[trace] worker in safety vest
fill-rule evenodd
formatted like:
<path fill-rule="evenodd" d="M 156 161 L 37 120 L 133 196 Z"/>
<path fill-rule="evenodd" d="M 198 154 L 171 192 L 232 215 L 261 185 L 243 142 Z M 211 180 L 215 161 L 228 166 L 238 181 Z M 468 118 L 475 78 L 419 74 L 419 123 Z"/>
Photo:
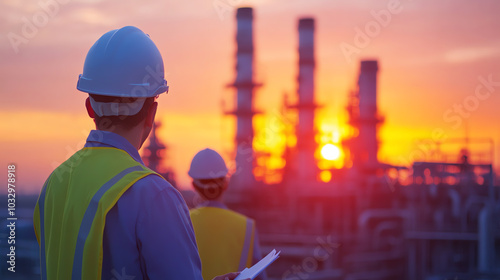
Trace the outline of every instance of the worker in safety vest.
<path fill-rule="evenodd" d="M 106 33 L 96 41 L 87 54 L 82 75 L 78 78 L 77 89 L 89 94 L 86 103 L 87 112 L 94 121 L 97 129 L 90 132 L 85 146 L 53 171 L 42 188 L 34 213 L 34 226 L 40 249 L 41 279 L 58 280 L 81 279 L 89 280 L 148 279 L 202 279 L 201 266 L 194 234 L 187 207 L 179 192 L 158 174 L 144 166 L 138 151 L 148 136 L 153 125 L 158 104 L 155 100 L 159 94 L 168 91 L 161 54 L 149 36 L 136 27 L 129 26 Z M 236 278 L 237 272 L 215 278 L 222 280 Z"/>
<path fill-rule="evenodd" d="M 192 184 L 204 202 L 197 208 L 190 211 L 191 218 L 195 233 L 202 265 L 202 272 L 204 280 L 211 279 L 215 276 L 232 271 L 240 271 L 258 262 L 261 258 L 261 254 L 254 220 L 228 209 L 222 201 L 222 196 L 228 185 L 227 175 L 228 170 L 223 159 L 215 150 L 205 149 L 196 154 L 192 160 L 188 174 L 193 179 Z M 265 279 L 265 275 L 261 274 L 257 279 Z"/>

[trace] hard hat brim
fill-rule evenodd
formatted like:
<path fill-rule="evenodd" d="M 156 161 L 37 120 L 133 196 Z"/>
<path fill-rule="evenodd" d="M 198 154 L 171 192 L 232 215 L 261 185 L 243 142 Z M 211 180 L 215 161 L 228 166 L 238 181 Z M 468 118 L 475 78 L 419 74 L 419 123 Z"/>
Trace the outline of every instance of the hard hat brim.
<path fill-rule="evenodd" d="M 85 78 L 80 73 L 77 85 L 78 90 L 86 93 L 106 96 L 119 97 L 147 98 L 156 96 L 168 91 L 169 87 L 165 79 L 161 85 L 154 87 L 148 83 L 142 84 L 129 84 L 124 87 L 122 91 L 118 92 L 115 92 L 111 90 L 103 90 L 99 91 L 95 90 L 96 86 L 95 87 L 96 82 L 90 79 Z"/>

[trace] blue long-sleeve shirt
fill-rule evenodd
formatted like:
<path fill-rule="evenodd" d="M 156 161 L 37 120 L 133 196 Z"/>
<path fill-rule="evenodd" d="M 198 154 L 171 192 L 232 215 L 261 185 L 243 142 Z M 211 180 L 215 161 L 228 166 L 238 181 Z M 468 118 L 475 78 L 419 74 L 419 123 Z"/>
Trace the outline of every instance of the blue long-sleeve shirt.
<path fill-rule="evenodd" d="M 189 279 L 202 280 L 201 263 L 198 253 L 196 241 L 187 206 L 180 194 L 173 186 L 163 179 L 155 175 L 149 175 L 137 181 L 123 194 L 112 209 L 107 213 L 103 239 L 103 255 L 102 280 L 125 280 L 158 279 L 185 280 Z M 87 139 L 86 147 L 112 147 L 124 150 L 139 163 L 143 164 L 138 152 L 126 139 L 119 135 L 111 132 L 92 130 Z"/>

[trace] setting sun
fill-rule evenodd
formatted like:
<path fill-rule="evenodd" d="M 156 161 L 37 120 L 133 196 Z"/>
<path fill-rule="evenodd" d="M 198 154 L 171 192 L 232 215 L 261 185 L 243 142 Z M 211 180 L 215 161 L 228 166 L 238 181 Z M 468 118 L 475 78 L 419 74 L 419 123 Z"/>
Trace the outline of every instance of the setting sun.
<path fill-rule="evenodd" d="M 322 157 L 327 160 L 338 160 L 341 154 L 340 148 L 335 145 L 331 144 L 327 144 L 322 147 L 321 152 Z"/>

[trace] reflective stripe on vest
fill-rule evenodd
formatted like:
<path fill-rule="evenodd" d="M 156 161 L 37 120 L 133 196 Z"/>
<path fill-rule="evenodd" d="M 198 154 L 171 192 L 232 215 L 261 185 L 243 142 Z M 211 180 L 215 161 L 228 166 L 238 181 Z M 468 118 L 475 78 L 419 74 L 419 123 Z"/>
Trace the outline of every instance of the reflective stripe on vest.
<path fill-rule="evenodd" d="M 238 271 L 242 271 L 246 266 L 247 265 L 250 248 L 252 240 L 253 226 L 253 221 L 247 217 L 246 222 L 245 239 L 243 245 L 243 249 L 242 249 Z"/>
<path fill-rule="evenodd" d="M 50 175 L 49 177 L 42 188 L 38 203 L 39 203 L 40 219 L 40 240 L 44 240 L 44 211 L 43 211 L 45 203 L 44 204 L 45 198 L 45 192 L 47 184 L 50 179 Z M 41 242 L 40 245 L 40 262 L 41 268 L 40 266 L 41 278 L 43 280 L 47 280 L 46 268 L 45 249 L 45 242 Z M 36 233 L 36 229 L 35 227 L 35 231 Z"/>
<path fill-rule="evenodd" d="M 35 229 L 40 245 L 41 269 L 42 279 L 101 279 L 102 269 L 102 241 L 106 214 L 113 207 L 124 192 L 138 180 L 148 175 L 155 173 L 137 162 L 124 151 L 113 148 L 96 147 L 82 149 L 64 163 L 53 172 L 42 189 L 35 210 L 34 221 Z"/>
<path fill-rule="evenodd" d="M 214 207 L 203 207 L 191 210 L 190 214 L 198 246 L 199 253 L 202 264 L 202 274 L 204 279 L 212 279 L 216 276 L 227 273 L 241 270 L 252 265 L 252 260 L 255 228 L 253 220 L 235 212 L 225 209 Z"/>
<path fill-rule="evenodd" d="M 104 194 L 106 192 L 114 185 L 126 175 L 130 173 L 135 171 L 139 171 L 143 169 L 141 166 L 134 166 L 126 169 L 122 171 L 116 175 L 110 180 L 103 185 L 93 196 L 90 204 L 86 210 L 79 230 L 75 253 L 73 262 L 73 266 L 72 279 L 74 280 L 81 279 L 82 271 L 83 258 L 83 254 L 84 246 L 91 228 L 98 206 L 100 200 Z"/>

